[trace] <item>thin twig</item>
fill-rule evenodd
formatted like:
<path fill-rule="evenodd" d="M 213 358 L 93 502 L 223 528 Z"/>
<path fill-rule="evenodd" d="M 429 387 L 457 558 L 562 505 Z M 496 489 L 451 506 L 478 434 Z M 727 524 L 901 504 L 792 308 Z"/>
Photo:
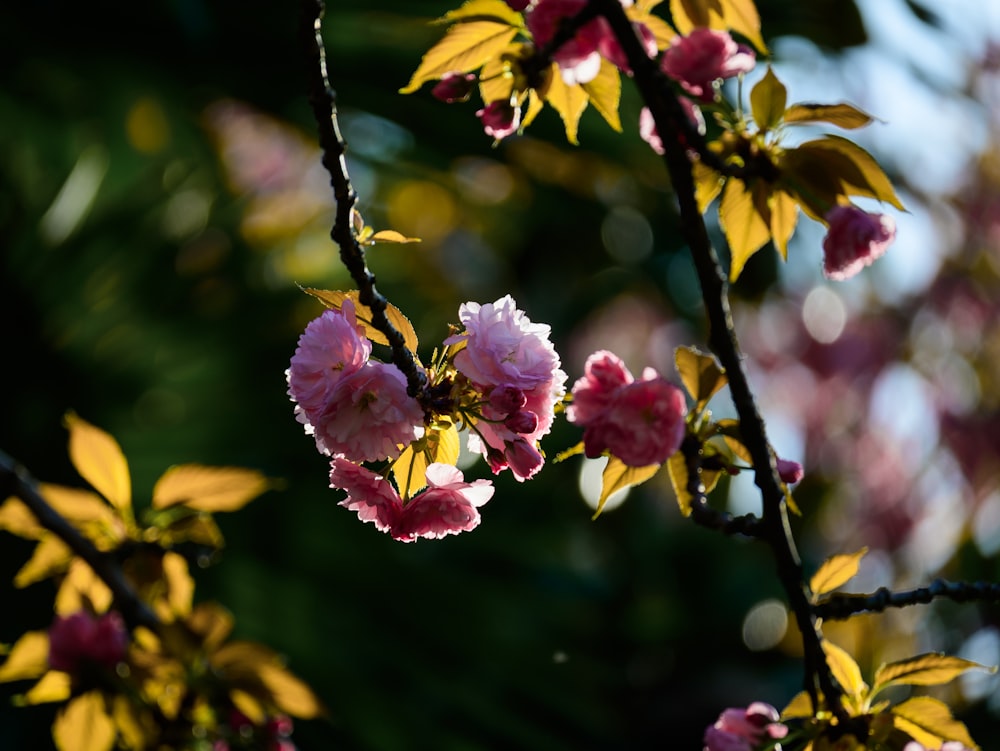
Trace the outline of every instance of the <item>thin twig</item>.
<path fill-rule="evenodd" d="M 828 620 L 842 620 L 859 613 L 873 613 L 882 612 L 890 608 L 900 608 L 920 604 L 926 604 L 941 598 L 961 603 L 974 601 L 991 602 L 1000 602 L 1000 584 L 988 582 L 951 582 L 941 579 L 936 579 L 927 586 L 903 591 L 893 591 L 883 587 L 870 594 L 856 594 L 848 593 L 831 595 L 812 607 L 815 616 Z"/>

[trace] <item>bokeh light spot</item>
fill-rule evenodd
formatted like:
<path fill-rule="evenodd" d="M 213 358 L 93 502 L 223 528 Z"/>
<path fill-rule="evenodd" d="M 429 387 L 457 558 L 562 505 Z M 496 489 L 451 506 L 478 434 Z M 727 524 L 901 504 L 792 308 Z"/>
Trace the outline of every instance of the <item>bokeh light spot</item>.
<path fill-rule="evenodd" d="M 825 287 L 817 286 L 808 293 L 803 304 L 802 313 L 803 322 L 810 335 L 817 341 L 824 344 L 829 344 L 837 340 L 843 332 L 847 317 L 847 311 L 841 298 L 833 291 Z"/>
<path fill-rule="evenodd" d="M 125 126 L 127 139 L 131 146 L 138 151 L 145 154 L 154 154 L 162 151 L 170 140 L 170 128 L 165 112 L 159 102 L 151 97 L 141 97 L 132 106 L 127 113 Z"/>
<path fill-rule="evenodd" d="M 762 651 L 770 649 L 778 645 L 784 636 L 788 625 L 788 616 L 784 604 L 777 600 L 769 599 L 761 602 L 754 606 L 744 618 L 742 632 L 744 643 L 752 651 Z"/>
<path fill-rule="evenodd" d="M 609 211 L 602 222 L 601 234 L 604 245 L 608 253 L 615 261 L 627 265 L 634 264 L 647 258 L 653 251 L 653 233 L 647 218 L 630 206 L 616 206 Z"/>
<path fill-rule="evenodd" d="M 458 212 L 452 194 L 437 184 L 425 181 L 409 181 L 397 186 L 392 192 L 388 201 L 388 212 L 391 228 L 411 237 L 418 237 L 428 243 L 436 243 L 449 234 L 455 226 L 458 216 Z"/>

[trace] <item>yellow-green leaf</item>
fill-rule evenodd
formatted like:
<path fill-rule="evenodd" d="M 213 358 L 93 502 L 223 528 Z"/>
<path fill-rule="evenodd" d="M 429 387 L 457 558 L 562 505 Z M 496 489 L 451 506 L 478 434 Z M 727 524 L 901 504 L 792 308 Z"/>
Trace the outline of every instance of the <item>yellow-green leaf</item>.
<path fill-rule="evenodd" d="M 38 523 L 37 519 L 27 506 L 19 499 L 12 496 L 5 501 L 0 507 L 0 530 L 4 530 L 12 534 L 29 539 L 38 539 L 47 531 Z"/>
<path fill-rule="evenodd" d="M 938 748 L 944 740 L 958 741 L 968 748 L 975 749 L 979 748 L 971 738 L 965 725 L 952 717 L 949 707 L 941 701 L 932 697 L 922 696 L 910 698 L 891 708 L 894 726 L 928 748 Z"/>
<path fill-rule="evenodd" d="M 276 707 L 292 716 L 303 719 L 312 719 L 326 714 L 323 704 L 308 685 L 281 665 L 274 663 L 266 663 L 260 666 L 259 675 L 260 679 L 270 694 L 272 700 Z"/>
<path fill-rule="evenodd" d="M 509 55 L 517 57 L 520 49 L 524 46 L 519 43 L 511 43 L 505 51 L 486 62 L 480 72 L 479 85 L 480 96 L 485 104 L 500 100 L 509 101 L 513 92 L 514 76 L 510 69 L 510 65 L 504 58 Z"/>
<path fill-rule="evenodd" d="M 267 647 L 256 643 L 238 641 L 225 644 L 210 658 L 210 662 L 222 674 L 223 678 L 258 698 L 264 697 L 278 708 L 296 717 L 307 719 L 317 717 L 325 712 L 322 704 L 309 687 L 284 667 L 275 653 Z"/>
<path fill-rule="evenodd" d="M 614 131 L 621 132 L 622 128 L 619 113 L 619 107 L 621 92 L 621 81 L 619 72 L 616 66 L 606 59 L 602 57 L 600 70 L 597 76 L 591 81 L 582 85 L 585 92 L 589 98 L 590 102 L 607 122 Z"/>
<path fill-rule="evenodd" d="M 436 443 L 432 441 L 430 447 L 432 453 L 433 461 L 451 465 L 455 465 L 458 460 L 460 452 L 460 443 L 458 431 L 456 425 L 450 425 L 447 429 L 435 431 L 433 433 L 437 438 Z"/>
<path fill-rule="evenodd" d="M 103 612 L 110 607 L 113 597 L 109 588 L 93 571 L 87 563 L 79 558 L 73 558 L 56 595 L 55 612 L 59 615 L 69 615 L 82 609 L 90 608 L 97 612 Z"/>
<path fill-rule="evenodd" d="M 398 244 L 419 243 L 423 241 L 420 238 L 408 237 L 394 230 L 382 230 L 373 234 L 369 241 L 373 243 L 391 243 Z"/>
<path fill-rule="evenodd" d="M 159 539 L 164 546 L 186 541 L 216 549 L 221 549 L 224 545 L 224 539 L 218 526 L 210 514 L 202 512 L 195 514 L 186 515 L 170 523 L 159 535 Z"/>
<path fill-rule="evenodd" d="M 89 525 L 94 525 L 107 528 L 114 524 L 117 516 L 110 506 L 98 495 L 88 490 L 45 483 L 40 483 L 39 490 L 44 498 L 58 513 L 77 526 L 83 528 Z"/>
<path fill-rule="evenodd" d="M 830 105 L 811 103 L 797 103 L 788 108 L 784 114 L 784 120 L 787 124 L 826 122 L 845 129 L 853 129 L 865 126 L 875 120 L 872 116 L 856 107 L 846 103 L 841 103 Z"/>
<path fill-rule="evenodd" d="M 744 36 L 762 53 L 767 54 L 768 50 L 760 33 L 761 25 L 759 14 L 753 0 L 722 0 L 724 17 L 727 27 Z"/>
<path fill-rule="evenodd" d="M 528 90 L 528 102 L 527 106 L 523 108 L 523 116 L 521 125 L 522 129 L 527 128 L 544 108 L 544 101 L 533 88 Z"/>
<path fill-rule="evenodd" d="M 212 513 L 238 510 L 269 488 L 270 483 L 267 477 L 258 471 L 236 467 L 214 467 L 194 464 L 172 466 L 158 480 L 153 491 L 152 506 L 158 510 L 180 504 L 193 509 Z"/>
<path fill-rule="evenodd" d="M 152 745 L 152 722 L 147 710 L 139 707 L 125 695 L 117 694 L 113 697 L 112 712 L 113 720 L 122 739 L 125 748 L 132 749 L 144 749 Z"/>
<path fill-rule="evenodd" d="M 814 710 L 810 696 L 806 691 L 801 691 L 791 700 L 781 713 L 781 720 L 810 718 L 814 716 Z"/>
<path fill-rule="evenodd" d="M 798 217 L 798 208 L 794 197 L 782 190 L 777 190 L 771 193 L 768 203 L 770 210 L 770 230 L 773 242 L 783 259 L 787 259 L 787 251 L 788 243 L 794 231 Z"/>
<path fill-rule="evenodd" d="M 810 589 L 814 597 L 833 591 L 851 579 L 857 574 L 860 562 L 869 549 L 865 547 L 854 553 L 834 555 L 823 562 L 810 581 Z"/>
<path fill-rule="evenodd" d="M 488 61 L 502 53 L 518 32 L 518 28 L 496 19 L 470 21 L 456 24 L 449 29 L 444 38 L 425 53 L 410 82 L 398 92 L 406 95 L 415 91 L 425 82 L 439 79 L 449 72 L 465 73 L 480 68 Z"/>
<path fill-rule="evenodd" d="M 693 347 L 682 347 L 675 349 L 675 359 L 676 367 L 685 388 L 696 402 L 696 411 L 701 411 L 713 395 L 726 385 L 728 380 L 724 370 L 713 355 L 704 353 Z"/>
<path fill-rule="evenodd" d="M 51 670 L 42 676 L 40 680 L 29 690 L 20 697 L 20 701 L 27 705 L 33 705 L 65 701 L 71 696 L 72 688 L 72 676 L 64 672 Z"/>
<path fill-rule="evenodd" d="M 84 479 L 116 508 L 120 510 L 131 510 L 131 486 L 127 462 L 117 441 L 107 433 L 92 425 L 70 412 L 65 416 L 65 422 L 70 432 L 69 447 L 70 457 L 76 469 Z"/>
<path fill-rule="evenodd" d="M 5 682 L 36 678 L 45 673 L 48 669 L 49 637 L 47 631 L 29 631 L 22 635 L 10 650 L 6 660 L 0 668 L 0 682 Z"/>
<path fill-rule="evenodd" d="M 18 572 L 13 580 L 16 587 L 22 588 L 64 571 L 73 557 L 72 551 L 62 540 L 53 534 L 47 534 L 41 538 L 31 557 Z"/>
<path fill-rule="evenodd" d="M 596 519 L 600 514 L 608 498 L 616 491 L 643 483 L 655 475 L 662 465 L 650 465 L 643 467 L 632 467 L 625 464 L 615 456 L 610 457 L 602 475 L 602 488 L 597 507 L 593 518 Z"/>
<path fill-rule="evenodd" d="M 774 73 L 772 67 L 768 66 L 767 72 L 763 78 L 755 84 L 750 93 L 751 110 L 754 119 L 761 130 L 771 130 L 779 124 L 785 111 L 787 100 L 787 89 Z"/>
<path fill-rule="evenodd" d="M 865 150 L 848 139 L 832 135 L 828 135 L 823 138 L 804 143 L 792 151 L 807 156 L 806 169 L 828 170 L 830 176 L 838 181 L 844 194 L 870 197 L 887 202 L 901 210 L 906 210 L 896 194 L 891 182 L 874 158 Z"/>
<path fill-rule="evenodd" d="M 710 9 L 715 11 L 715 18 L 721 20 L 722 8 L 720 0 L 709 0 L 705 2 L 701 0 L 670 0 L 670 13 L 680 34 L 687 35 L 694 27 L 710 27 L 712 20 Z"/>
<path fill-rule="evenodd" d="M 913 685 L 926 686 L 943 684 L 952 681 L 963 673 L 970 670 L 984 670 L 995 673 L 996 669 L 963 658 L 936 653 L 928 653 L 881 666 L 876 672 L 874 678 L 874 692 L 891 685 Z"/>
<path fill-rule="evenodd" d="M 392 465 L 392 473 L 402 498 L 409 499 L 426 486 L 426 470 L 429 463 L 426 457 L 424 448 L 426 444 L 422 441 L 417 441 L 407 446 Z M 418 448 L 414 449 L 415 444 Z"/>
<path fill-rule="evenodd" d="M 220 605 L 213 602 L 205 602 L 195 607 L 185 622 L 192 632 L 198 635 L 206 650 L 210 652 L 218 648 L 228 637 L 232 630 L 234 622 L 231 613 Z"/>
<path fill-rule="evenodd" d="M 692 174 L 696 190 L 696 198 L 700 212 L 705 213 L 712 202 L 722 190 L 725 180 L 723 176 L 699 160 L 693 164 Z"/>
<path fill-rule="evenodd" d="M 856 704 L 860 704 L 868 687 L 864 681 L 858 664 L 846 651 L 827 640 L 822 640 L 822 647 L 831 671 L 834 677 L 844 690 L 848 697 L 854 700 Z"/>
<path fill-rule="evenodd" d="M 689 476 L 686 458 L 682 452 L 676 452 L 667 461 L 668 474 L 681 512 L 684 517 L 688 517 L 692 511 L 692 504 L 694 499 L 688 488 Z"/>
<path fill-rule="evenodd" d="M 351 299 L 355 305 L 357 320 L 364 330 L 366 337 L 378 344 L 388 345 L 388 339 L 371 322 L 371 309 L 359 302 L 360 293 L 355 290 L 346 292 L 340 291 L 321 290 L 312 288 L 302 288 L 304 292 L 314 297 L 331 309 L 340 310 L 345 299 Z M 410 321 L 400 310 L 388 302 L 385 312 L 387 319 L 402 334 L 406 348 L 415 354 L 418 347 L 418 341 L 416 333 Z"/>
<path fill-rule="evenodd" d="M 52 728 L 53 739 L 59 751 L 111 751 L 115 743 L 116 729 L 113 721 L 106 708 L 104 698 L 101 693 L 95 690 L 86 693 L 72 700 L 57 716 Z"/>
<path fill-rule="evenodd" d="M 583 441 L 580 442 L 571 447 L 560 452 L 552 459 L 553 463 L 559 463 L 573 456 L 583 454 L 585 450 L 585 446 Z"/>
<path fill-rule="evenodd" d="M 580 118 L 588 103 L 589 98 L 587 93 L 581 85 L 567 85 L 556 67 L 553 63 L 552 77 L 544 98 L 559 114 L 563 121 L 568 142 L 578 145 L 578 126 Z"/>
<path fill-rule="evenodd" d="M 727 446 L 735 456 L 751 465 L 753 464 L 753 460 L 748 448 L 745 445 L 742 440 L 739 421 L 727 418 L 719 421 L 717 425 L 719 431 L 722 435 Z"/>
<path fill-rule="evenodd" d="M 191 613 L 195 583 L 190 574 L 187 562 L 184 557 L 172 551 L 167 551 L 162 558 L 162 569 L 163 579 L 166 584 L 167 590 L 166 602 L 169 606 L 170 610 L 169 616 L 186 616 Z M 165 620 L 173 620 L 173 617 L 166 617 L 160 616 Z"/>
<path fill-rule="evenodd" d="M 485 18 L 515 26 L 521 25 L 522 21 L 521 15 L 512 9 L 502 0 L 468 0 L 459 8 L 448 12 L 435 22 L 442 24 Z"/>
<path fill-rule="evenodd" d="M 664 0 L 654 0 L 650 2 L 644 2 L 640 1 L 625 9 L 630 21 L 643 24 L 652 33 L 658 50 L 666 49 L 677 35 L 676 31 L 664 20 L 649 11 Z"/>
<path fill-rule="evenodd" d="M 769 224 L 762 215 L 755 191 L 750 189 L 744 182 L 735 178 L 730 178 L 726 183 L 719 208 L 720 222 L 730 248 L 731 254 L 730 280 L 735 283 L 748 260 L 770 239 L 770 229 Z"/>

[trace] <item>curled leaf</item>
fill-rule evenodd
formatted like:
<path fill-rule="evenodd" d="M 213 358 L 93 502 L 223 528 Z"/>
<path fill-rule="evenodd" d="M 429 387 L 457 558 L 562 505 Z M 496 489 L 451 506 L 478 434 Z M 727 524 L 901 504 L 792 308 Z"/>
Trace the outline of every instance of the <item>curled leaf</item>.
<path fill-rule="evenodd" d="M 867 552 L 869 548 L 865 547 L 855 553 L 834 555 L 823 562 L 820 567 L 810 580 L 810 589 L 815 597 L 833 591 L 854 577 L 857 573 L 861 559 Z"/>

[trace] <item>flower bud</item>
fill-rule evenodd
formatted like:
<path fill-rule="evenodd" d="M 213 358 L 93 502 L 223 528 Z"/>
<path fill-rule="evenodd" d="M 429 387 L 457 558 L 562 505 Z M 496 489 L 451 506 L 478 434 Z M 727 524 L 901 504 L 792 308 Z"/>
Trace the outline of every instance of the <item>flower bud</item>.
<path fill-rule="evenodd" d="M 126 656 L 128 645 L 128 632 L 119 613 L 112 611 L 96 617 L 85 611 L 79 611 L 69 616 L 57 617 L 49 631 L 49 668 L 73 674 L 86 665 L 99 665 L 111 669 Z"/>
<path fill-rule="evenodd" d="M 538 424 L 538 416 L 533 412 L 529 410 L 522 410 L 508 416 L 504 421 L 504 426 L 515 433 L 522 434 L 530 434 L 534 432 Z"/>
<path fill-rule="evenodd" d="M 499 100 L 491 103 L 476 113 L 482 123 L 486 134 L 500 140 L 516 132 L 519 128 L 521 115 L 520 108 L 512 104 L 507 100 Z"/>
<path fill-rule="evenodd" d="M 885 214 L 868 213 L 853 205 L 837 205 L 825 217 L 830 228 L 823 242 L 825 276 L 832 280 L 841 281 L 852 277 L 884 254 L 895 238 L 895 221 Z"/>
<path fill-rule="evenodd" d="M 527 398 L 523 390 L 513 386 L 507 385 L 502 385 L 492 389 L 489 396 L 489 403 L 499 414 L 504 416 L 511 415 L 519 411 L 527 403 Z"/>
<path fill-rule="evenodd" d="M 431 92 L 434 97 L 444 102 L 449 103 L 467 101 L 476 84 L 477 78 L 475 74 L 471 73 L 464 74 L 455 72 L 449 72 L 432 88 Z"/>
<path fill-rule="evenodd" d="M 531 478 L 542 466 L 544 459 L 538 450 L 525 440 L 520 438 L 512 442 L 507 443 L 505 447 L 504 456 L 512 471 L 517 478 L 522 480 Z"/>
<path fill-rule="evenodd" d="M 804 475 L 804 471 L 803 466 L 799 463 L 794 461 L 777 458 L 776 463 L 777 472 L 781 481 L 787 484 L 793 484 L 799 482 Z"/>

